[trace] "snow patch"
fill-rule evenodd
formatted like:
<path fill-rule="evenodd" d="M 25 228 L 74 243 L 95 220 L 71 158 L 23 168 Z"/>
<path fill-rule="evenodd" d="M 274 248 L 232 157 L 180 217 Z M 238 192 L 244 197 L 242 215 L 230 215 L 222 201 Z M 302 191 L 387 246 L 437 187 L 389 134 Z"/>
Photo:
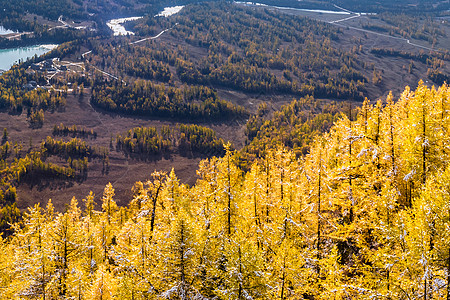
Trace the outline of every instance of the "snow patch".
<path fill-rule="evenodd" d="M 372 153 L 373 155 L 372 156 L 372 160 L 376 160 L 378 156 L 378 152 L 377 149 L 373 149 Z"/>
<path fill-rule="evenodd" d="M 260 3 L 252 2 L 236 1 L 235 2 L 235 3 L 240 4 L 250 5 L 259 6 L 263 6 L 267 7 L 268 5 Z"/>
<path fill-rule="evenodd" d="M 357 154 L 357 158 L 362 158 L 360 157 L 365 156 L 368 150 L 366 149 L 362 149 L 358 155 Z"/>
<path fill-rule="evenodd" d="M 58 47 L 58 45 L 56 44 L 43 44 L 45 45 L 41 45 L 39 46 L 47 50 L 52 50 Z"/>
<path fill-rule="evenodd" d="M 154 16 L 157 17 L 168 17 L 178 13 L 179 12 L 185 7 L 183 6 L 174 6 L 172 7 L 165 7 L 164 10 L 156 15 Z"/>
<path fill-rule="evenodd" d="M 416 172 L 414 171 L 416 170 L 412 170 L 411 172 L 404 176 L 404 181 L 409 181 Z"/>

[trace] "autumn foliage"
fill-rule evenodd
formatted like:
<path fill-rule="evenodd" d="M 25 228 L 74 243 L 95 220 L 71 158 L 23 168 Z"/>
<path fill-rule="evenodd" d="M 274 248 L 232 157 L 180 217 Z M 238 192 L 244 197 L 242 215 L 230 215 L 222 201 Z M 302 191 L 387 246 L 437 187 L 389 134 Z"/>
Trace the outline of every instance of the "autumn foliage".
<path fill-rule="evenodd" d="M 91 192 L 83 201 L 83 208 L 74 197 L 64 213 L 54 211 L 50 201 L 45 208 L 38 205 L 29 209 L 20 225 L 15 225 L 15 234 L 0 242 L 0 294 L 3 299 L 296 299 L 448 299 L 450 256 L 449 155 L 450 89 L 445 85 L 437 89 L 429 89 L 421 83 L 414 92 L 407 87 L 398 101 L 394 102 L 391 96 L 374 104 L 364 103 L 357 116 L 342 116 L 332 127 L 329 133 L 317 137 L 307 155 L 298 159 L 293 152 L 280 148 L 270 151 L 253 163 L 251 170 L 245 173 L 237 167 L 235 153 L 227 147 L 224 157 L 204 160 L 199 165 L 197 182 L 192 188 L 180 183 L 173 171 L 169 174 L 154 172 L 149 180 L 135 184 L 131 201 L 127 207 L 118 207 L 114 198 L 114 187 L 108 183 L 99 202 Z"/>

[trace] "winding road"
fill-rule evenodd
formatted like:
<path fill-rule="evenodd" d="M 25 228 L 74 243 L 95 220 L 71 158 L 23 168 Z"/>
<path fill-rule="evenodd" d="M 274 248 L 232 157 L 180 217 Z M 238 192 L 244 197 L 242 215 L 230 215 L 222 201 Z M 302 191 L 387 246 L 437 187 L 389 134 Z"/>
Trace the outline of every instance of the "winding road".
<path fill-rule="evenodd" d="M 173 29 L 174 27 L 178 25 L 178 23 L 176 23 L 173 27 L 166 29 L 162 31 L 158 34 L 155 36 L 147 38 L 142 39 L 134 42 L 130 42 L 129 45 L 133 45 L 139 43 L 149 40 L 157 39 L 158 38 L 163 34 L 168 31 Z"/>
<path fill-rule="evenodd" d="M 402 37 L 391 36 L 391 35 L 376 32 L 364 29 L 346 25 L 338 24 L 335 23 L 343 21 L 350 19 L 351 18 L 347 18 L 345 19 L 329 22 L 327 23 L 332 24 L 343 28 L 347 28 L 355 30 L 362 32 L 371 34 L 397 40 L 403 41 L 412 46 L 426 50 L 430 51 L 439 52 L 443 53 L 443 51 L 429 47 L 428 47 L 411 42 L 410 40 Z M 354 17 L 358 17 L 360 16 L 356 16 Z"/>
<path fill-rule="evenodd" d="M 166 29 L 162 30 L 161 32 L 156 35 L 152 37 L 145 38 L 137 41 L 128 43 L 129 45 L 133 45 L 149 40 L 153 40 L 158 38 L 165 33 L 171 30 L 176 26 L 179 24 L 177 22 L 173 27 Z M 116 80 L 118 80 L 120 79 L 116 76 L 112 74 L 107 72 L 100 69 L 95 66 L 91 65 L 94 69 L 100 72 L 105 75 L 110 77 Z M 82 53 L 81 56 L 84 60 L 87 54 L 88 55 L 92 53 L 92 50 Z M 123 80 L 121 81 L 125 84 L 127 84 L 128 83 Z M 87 63 L 87 61 L 84 62 Z"/>
<path fill-rule="evenodd" d="M 407 44 L 424 50 L 433 51 L 437 52 L 444 53 L 444 51 L 425 46 L 412 42 L 406 38 L 394 36 L 373 31 L 360 28 L 352 26 L 340 24 L 339 23 L 347 21 L 353 19 L 368 15 L 368 13 L 364 13 L 354 12 L 339 6 L 334 5 L 334 7 L 348 14 L 354 14 L 351 16 L 347 17 L 333 21 L 325 21 L 320 19 L 316 19 L 316 20 L 328 23 L 337 26 L 348 29 L 352 29 L 358 31 L 383 37 L 387 38 L 392 39 L 403 41 Z M 280 10 L 305 11 L 314 12 L 310 10 L 299 9 L 290 7 L 280 7 L 276 6 L 264 5 L 264 7 L 267 7 Z M 320 14 L 326 14 L 328 11 L 321 11 Z M 248 5 L 243 3 L 235 2 L 239 4 Z M 258 4 L 254 2 L 254 6 L 258 6 Z M 335 14 L 335 12 L 328 12 L 331 14 Z"/>
<path fill-rule="evenodd" d="M 337 24 L 338 23 L 346 21 L 351 19 L 358 18 L 366 14 L 352 12 L 336 5 L 333 5 L 337 8 L 356 15 L 342 19 L 337 20 L 328 22 L 327 23 L 335 25 L 343 28 L 347 28 L 362 32 L 371 34 L 397 40 L 403 41 L 412 46 L 426 50 L 431 51 L 440 52 L 442 53 L 443 51 L 429 47 L 417 44 L 410 41 L 409 39 L 401 37 L 394 36 L 377 32 L 360 28 L 352 26 L 347 25 Z"/>

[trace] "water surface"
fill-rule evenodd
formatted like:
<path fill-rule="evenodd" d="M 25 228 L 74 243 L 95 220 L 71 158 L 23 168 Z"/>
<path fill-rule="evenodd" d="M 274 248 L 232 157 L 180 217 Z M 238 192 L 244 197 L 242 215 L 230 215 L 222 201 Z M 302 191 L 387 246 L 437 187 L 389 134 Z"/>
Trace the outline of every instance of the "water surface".
<path fill-rule="evenodd" d="M 125 18 L 113 19 L 109 21 L 106 23 L 109 28 L 114 32 L 114 36 L 125 35 L 134 35 L 134 32 L 128 31 L 125 28 L 122 24 L 126 22 L 131 21 L 137 20 L 142 18 L 144 17 L 128 17 L 130 18 Z"/>
<path fill-rule="evenodd" d="M 8 70 L 11 66 L 19 61 L 19 59 L 25 60 L 34 56 L 35 55 L 39 56 L 48 52 L 57 46 L 55 45 L 36 45 L 34 46 L 22 47 L 7 49 L 0 49 L 0 70 Z"/>

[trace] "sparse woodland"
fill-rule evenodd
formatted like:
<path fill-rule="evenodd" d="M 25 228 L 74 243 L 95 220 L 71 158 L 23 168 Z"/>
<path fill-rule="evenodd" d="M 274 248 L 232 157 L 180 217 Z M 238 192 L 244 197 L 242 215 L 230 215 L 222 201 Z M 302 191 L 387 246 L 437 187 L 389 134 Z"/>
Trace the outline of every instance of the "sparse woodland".
<path fill-rule="evenodd" d="M 22 221 L 14 226 L 14 235 L 1 241 L 0 264 L 1 297 L 5 299 L 73 299 L 347 299 L 446 299 L 449 286 L 450 252 L 448 228 L 450 221 L 448 192 L 450 177 L 449 162 L 450 89 L 445 85 L 436 90 L 420 84 L 414 92 L 407 87 L 397 102 L 389 95 L 385 104 L 365 102 L 357 116 L 342 115 L 327 134 L 317 136 L 307 155 L 300 158 L 284 147 L 268 151 L 264 157 L 255 161 L 247 173 L 236 167 L 236 155 L 228 147 L 223 157 L 203 160 L 198 167 L 198 182 L 191 187 L 181 184 L 174 173 L 167 174 L 155 172 L 148 181 L 135 183 L 130 204 L 126 207 L 116 206 L 113 185 L 107 184 L 100 203 L 95 203 L 92 192 L 82 200 L 72 199 L 65 213 L 55 212 L 51 204 L 29 208 Z"/>

